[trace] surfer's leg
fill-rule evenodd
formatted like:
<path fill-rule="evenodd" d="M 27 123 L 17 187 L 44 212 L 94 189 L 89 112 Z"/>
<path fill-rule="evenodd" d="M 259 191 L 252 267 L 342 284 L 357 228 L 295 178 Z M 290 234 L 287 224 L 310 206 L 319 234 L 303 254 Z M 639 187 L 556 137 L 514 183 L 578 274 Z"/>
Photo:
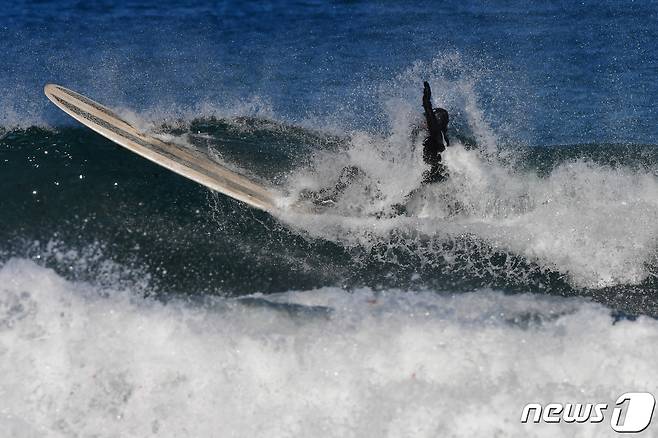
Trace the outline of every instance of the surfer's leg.
<path fill-rule="evenodd" d="M 334 204 L 348 187 L 353 182 L 358 178 L 363 176 L 364 174 L 363 170 L 356 166 L 347 166 L 342 169 L 335 186 L 331 188 L 326 188 L 316 191 L 305 191 L 300 196 L 306 199 L 310 199 L 313 204 L 321 206 Z"/>
<path fill-rule="evenodd" d="M 428 170 L 424 172 L 422 184 L 430 184 L 445 181 L 448 176 L 447 168 L 440 162 L 435 162 Z"/>

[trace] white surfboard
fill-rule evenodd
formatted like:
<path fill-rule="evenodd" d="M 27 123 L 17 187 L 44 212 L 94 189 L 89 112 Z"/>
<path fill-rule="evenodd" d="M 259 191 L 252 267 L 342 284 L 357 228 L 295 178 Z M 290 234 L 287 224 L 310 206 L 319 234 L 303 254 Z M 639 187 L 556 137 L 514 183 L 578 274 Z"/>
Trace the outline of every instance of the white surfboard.
<path fill-rule="evenodd" d="M 243 202 L 258 209 L 272 213 L 278 209 L 275 201 L 278 196 L 273 191 L 256 182 L 225 167 L 203 154 L 190 148 L 166 142 L 139 131 L 108 108 L 78 93 L 55 84 L 49 84 L 44 87 L 45 95 L 57 106 L 72 117 L 103 136 L 139 155 L 155 163 L 209 188 Z"/>

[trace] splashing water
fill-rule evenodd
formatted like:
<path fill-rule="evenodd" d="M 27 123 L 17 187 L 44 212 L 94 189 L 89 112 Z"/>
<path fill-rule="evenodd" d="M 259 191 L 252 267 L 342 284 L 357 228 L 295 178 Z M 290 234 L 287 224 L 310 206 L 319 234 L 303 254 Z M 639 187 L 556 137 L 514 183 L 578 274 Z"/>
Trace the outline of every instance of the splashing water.
<path fill-rule="evenodd" d="M 513 155 L 525 156 L 527 152 L 502 148 L 496 136 L 484 120 L 473 91 L 476 78 L 462 76 L 450 83 L 446 78 L 446 68 L 458 66 L 458 59 L 448 58 L 431 64 L 429 71 L 440 72 L 432 78 L 441 85 L 435 101 L 464 116 L 467 130 L 477 139 L 477 148 L 473 149 L 457 138 L 442 156 L 451 176 L 446 182 L 425 187 L 410 202 L 408 197 L 420 184 L 425 166 L 422 161 L 420 137 L 411 132 L 419 123 L 416 108 L 410 102 L 417 97 L 413 91 L 405 102 L 397 89 L 388 103 L 391 132 L 387 137 L 354 131 L 342 151 L 317 151 L 309 168 L 300 169 L 289 178 L 289 189 L 294 195 L 304 189 L 316 189 L 331 186 L 343 167 L 354 166 L 364 170 L 367 177 L 356 179 L 332 207 L 319 217 L 282 216 L 287 223 L 313 236 L 339 242 L 343 245 L 375 248 L 401 232 L 408 237 L 395 244 L 411 247 L 420 241 L 454 241 L 466 236 L 482 241 L 493 251 L 501 251 L 519 255 L 548 269 L 565 273 L 574 286 L 597 288 L 625 284 L 638 284 L 652 276 L 656 245 L 655 221 L 658 216 L 658 183 L 653 173 L 644 168 L 603 165 L 585 158 L 574 158 L 558 163 L 543 177 L 534 170 L 519 168 L 519 158 L 509 159 Z M 406 90 L 429 70 L 417 64 L 403 76 L 399 87 Z M 399 203 L 407 203 L 407 216 L 384 219 L 375 216 Z M 436 258 L 446 261 L 445 246 L 437 245 Z M 464 106 L 456 111 L 456 101 Z"/>

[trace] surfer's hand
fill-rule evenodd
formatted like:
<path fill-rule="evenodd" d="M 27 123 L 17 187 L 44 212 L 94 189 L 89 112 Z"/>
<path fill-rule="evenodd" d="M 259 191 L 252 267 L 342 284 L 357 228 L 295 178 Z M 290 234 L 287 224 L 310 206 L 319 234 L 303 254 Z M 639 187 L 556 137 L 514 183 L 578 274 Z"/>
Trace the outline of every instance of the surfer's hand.
<path fill-rule="evenodd" d="M 431 90 L 428 82 L 424 81 L 423 103 L 423 107 L 425 111 L 425 115 L 427 119 L 428 126 L 432 125 L 432 120 L 431 120 L 434 116 L 432 113 L 431 94 Z"/>

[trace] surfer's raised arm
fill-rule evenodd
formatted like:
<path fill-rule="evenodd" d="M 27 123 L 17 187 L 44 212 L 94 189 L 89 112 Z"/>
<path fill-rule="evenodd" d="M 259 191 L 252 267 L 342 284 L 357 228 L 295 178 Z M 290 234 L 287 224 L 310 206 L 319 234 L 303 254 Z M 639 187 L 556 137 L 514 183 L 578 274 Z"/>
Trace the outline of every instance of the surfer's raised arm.
<path fill-rule="evenodd" d="M 428 128 L 431 134 L 433 130 L 434 125 L 436 125 L 436 120 L 434 116 L 433 111 L 431 100 L 431 89 L 429 83 L 426 81 L 424 81 L 423 102 L 423 106 Z"/>
<path fill-rule="evenodd" d="M 447 176 L 447 171 L 441 162 L 442 160 L 441 154 L 449 144 L 447 133 L 447 128 L 449 120 L 448 112 L 442 108 L 433 108 L 431 100 L 431 89 L 428 82 L 424 80 L 423 105 L 427 126 L 428 134 L 423 143 L 423 158 L 426 164 L 430 165 L 430 169 L 426 171 L 423 181 L 425 183 L 431 183 L 444 180 Z"/>

